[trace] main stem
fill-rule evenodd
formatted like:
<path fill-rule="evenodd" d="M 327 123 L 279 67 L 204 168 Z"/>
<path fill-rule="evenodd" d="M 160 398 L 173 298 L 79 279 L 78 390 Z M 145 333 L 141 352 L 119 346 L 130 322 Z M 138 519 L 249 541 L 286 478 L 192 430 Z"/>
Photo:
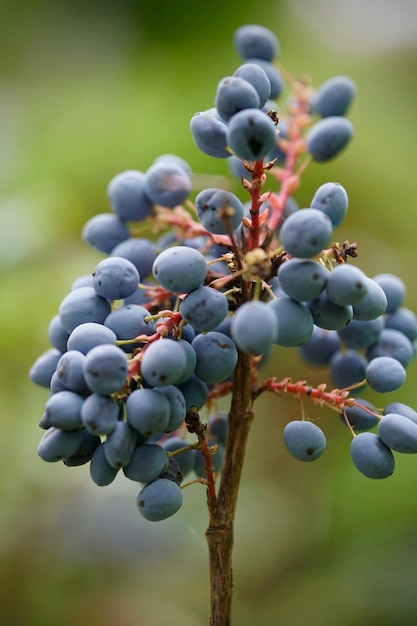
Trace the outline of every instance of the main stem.
<path fill-rule="evenodd" d="M 253 405 L 256 394 L 255 383 L 253 379 L 253 356 L 240 353 L 234 375 L 231 407 L 228 417 L 228 431 L 220 483 L 217 497 L 208 495 L 208 504 L 210 520 L 206 535 L 209 552 L 210 580 L 210 626 L 230 626 L 232 617 L 233 572 L 232 565 L 232 557 L 234 537 L 234 523 L 239 489 L 249 432 L 253 419 Z M 260 245 L 261 225 L 259 215 L 262 187 L 265 181 L 265 174 L 263 160 L 252 163 L 252 182 L 242 180 L 243 185 L 248 189 L 252 199 L 250 213 L 251 218 L 248 241 L 248 251 L 252 250 Z M 248 288 L 245 280 L 241 277 L 241 291 L 245 302 L 248 298 Z M 240 263 L 240 252 L 236 249 L 235 254 L 239 269 L 243 269 Z M 233 232 L 229 235 L 233 243 Z"/>
<path fill-rule="evenodd" d="M 228 419 L 228 431 L 224 461 L 218 495 L 215 501 L 209 501 L 210 521 L 206 534 L 209 552 L 210 576 L 210 626 L 230 626 L 232 617 L 232 604 L 233 582 L 232 559 L 234 532 L 234 523 L 237 500 L 247 441 L 251 424 L 253 420 L 252 356 L 240 353 L 234 376 L 234 387 L 230 412 Z"/>

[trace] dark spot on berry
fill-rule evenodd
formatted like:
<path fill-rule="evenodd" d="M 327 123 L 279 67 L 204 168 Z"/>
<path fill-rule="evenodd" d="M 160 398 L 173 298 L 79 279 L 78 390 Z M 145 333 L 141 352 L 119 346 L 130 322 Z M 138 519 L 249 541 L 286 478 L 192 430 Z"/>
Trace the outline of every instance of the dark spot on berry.
<path fill-rule="evenodd" d="M 256 137 L 251 137 L 248 141 L 248 145 L 252 151 L 255 155 L 259 155 L 262 149 L 263 145 Z"/>
<path fill-rule="evenodd" d="M 312 448 L 308 448 L 306 451 L 309 456 L 313 455 L 314 453 L 314 449 Z"/>

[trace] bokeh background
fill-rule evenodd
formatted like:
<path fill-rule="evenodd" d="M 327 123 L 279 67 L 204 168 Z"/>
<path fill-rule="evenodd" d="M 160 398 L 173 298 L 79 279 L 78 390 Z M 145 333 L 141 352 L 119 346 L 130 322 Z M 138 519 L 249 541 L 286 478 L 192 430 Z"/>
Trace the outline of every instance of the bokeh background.
<path fill-rule="evenodd" d="M 5 626 L 167 626 L 203 626 L 207 621 L 208 587 L 205 494 L 198 486 L 186 490 L 183 509 L 171 519 L 154 525 L 143 520 L 135 510 L 136 486 L 123 478 L 101 490 L 91 483 L 87 467 L 72 468 L 40 462 L 36 452 L 46 392 L 29 383 L 27 373 L 34 359 L 47 348 L 46 328 L 75 277 L 90 272 L 101 256 L 83 245 L 79 235 L 83 222 L 96 213 L 108 210 L 105 191 L 110 178 L 124 169 L 146 169 L 157 155 L 171 151 L 187 159 L 196 173 L 227 174 L 226 164 L 197 152 L 187 128 L 192 113 L 212 106 L 216 84 L 240 64 L 230 40 L 234 29 L 244 23 L 262 23 L 278 34 L 282 45 L 281 62 L 294 74 L 310 74 L 316 86 L 334 74 L 347 74 L 357 82 L 358 96 L 350 115 L 357 132 L 349 150 L 328 165 L 311 165 L 295 198 L 306 207 L 319 184 L 336 179 L 349 191 L 350 209 L 339 238 L 359 242 L 359 264 L 370 276 L 379 272 L 399 273 L 409 285 L 406 305 L 417 310 L 416 255 L 417 216 L 416 131 L 417 6 L 415 0 L 332 2 L 328 0 L 200 1 L 182 0 L 170 3 L 127 0 L 120 2 L 21 0 L 17 3 L 0 0 L 0 411 L 0 623 Z M 312 407 L 308 415 L 319 418 L 328 438 L 328 450 L 318 463 L 306 466 L 290 459 L 283 449 L 281 428 L 290 417 L 299 417 L 299 406 L 291 400 L 261 397 L 250 443 L 237 518 L 235 565 L 235 626 L 305 626 L 393 626 L 408 626 L 417 623 L 417 459 L 413 456 L 398 457 L 396 473 L 386 481 L 368 481 L 353 468 L 349 456 L 349 436 L 334 414 Z M 314 384 L 327 380 L 325 372 L 307 371 L 294 352 L 281 349 L 265 369 L 265 376 L 307 378 Z M 407 383 L 400 393 L 381 400 L 399 399 L 417 407 L 417 366 L 409 366 Z"/>

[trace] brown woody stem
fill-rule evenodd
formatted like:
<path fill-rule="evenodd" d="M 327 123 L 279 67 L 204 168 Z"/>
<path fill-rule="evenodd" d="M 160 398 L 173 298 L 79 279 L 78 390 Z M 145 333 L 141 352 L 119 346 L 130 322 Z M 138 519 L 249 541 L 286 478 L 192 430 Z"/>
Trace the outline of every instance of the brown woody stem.
<path fill-rule="evenodd" d="M 231 408 L 228 419 L 228 432 L 225 451 L 225 455 L 218 495 L 214 506 L 210 507 L 210 523 L 206 533 L 209 551 L 210 573 L 210 626 L 231 626 L 233 581 L 232 558 L 234 531 L 234 522 L 239 488 L 248 436 L 253 418 L 253 396 L 252 359 L 250 355 L 239 354 L 239 358 L 234 377 L 234 384 Z"/>

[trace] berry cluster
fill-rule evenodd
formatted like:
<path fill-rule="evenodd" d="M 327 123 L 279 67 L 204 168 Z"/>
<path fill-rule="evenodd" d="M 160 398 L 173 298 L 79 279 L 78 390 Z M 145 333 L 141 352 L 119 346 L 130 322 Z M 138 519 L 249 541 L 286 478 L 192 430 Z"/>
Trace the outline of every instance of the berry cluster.
<path fill-rule="evenodd" d="M 333 242 L 333 231 L 342 223 L 348 208 L 348 195 L 342 184 L 327 182 L 318 188 L 308 207 L 299 209 L 292 195 L 310 161 L 324 162 L 338 155 L 353 135 L 352 124 L 345 117 L 355 93 L 355 83 L 343 76 L 334 77 L 315 90 L 303 80 L 284 77 L 273 62 L 280 48 L 276 36 L 263 26 L 241 26 L 234 34 L 235 47 L 244 60 L 233 75 L 219 81 L 212 108 L 191 117 L 191 133 L 197 147 L 210 156 L 227 159 L 251 199 L 246 203 L 226 188 L 203 188 L 192 200 L 193 174 L 188 164 L 176 155 L 162 155 L 144 172 L 129 169 L 110 180 L 108 195 L 111 211 L 93 217 L 83 226 L 83 240 L 105 256 L 90 274 L 76 279 L 49 325 L 50 348 L 35 361 L 30 372 L 32 381 L 51 390 L 39 425 L 45 430 L 37 451 L 43 460 L 72 466 L 89 463 L 91 479 L 99 486 L 110 484 L 121 469 L 126 477 L 141 484 L 136 506 L 146 519 L 156 521 L 170 516 L 181 507 L 183 478 L 190 471 L 207 486 L 209 498 L 215 494 L 215 477 L 222 467 L 228 428 L 227 415 L 218 411 L 217 398 L 242 392 L 236 368 L 241 354 L 251 355 L 252 400 L 264 391 L 293 394 L 297 399 L 307 398 L 335 410 L 353 434 L 351 453 L 356 468 L 370 478 L 384 478 L 394 471 L 392 451 L 417 452 L 417 413 L 401 403 L 389 404 L 383 412 L 350 394 L 367 386 L 382 393 L 399 389 L 406 379 L 405 369 L 414 356 L 417 325 L 415 314 L 403 306 L 405 287 L 400 279 L 388 273 L 370 278 L 349 261 L 357 256 L 356 244 Z M 297 348 L 306 363 L 329 367 L 335 389 L 313 388 L 303 382 L 270 379 L 258 384 L 258 370 L 276 346 Z M 288 452 L 301 461 L 311 461 L 321 456 L 327 442 L 321 428 L 304 417 L 286 424 L 283 437 Z M 210 414 L 204 424 L 198 412 L 207 405 Z M 280 189 L 263 191 L 267 178 Z M 367 432 L 378 424 L 378 434 Z"/>

